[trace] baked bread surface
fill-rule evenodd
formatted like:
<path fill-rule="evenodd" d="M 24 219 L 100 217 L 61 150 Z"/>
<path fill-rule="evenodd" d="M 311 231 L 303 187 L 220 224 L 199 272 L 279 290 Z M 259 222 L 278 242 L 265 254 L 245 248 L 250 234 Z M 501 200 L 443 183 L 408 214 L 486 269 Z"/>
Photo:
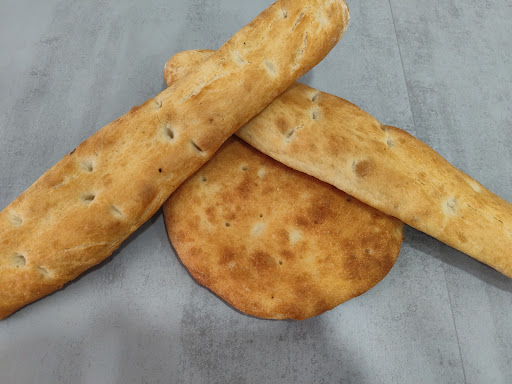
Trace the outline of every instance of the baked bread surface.
<path fill-rule="evenodd" d="M 172 192 L 188 177 L 207 161 L 228 137 L 325 56 L 345 31 L 348 20 L 348 9 L 342 0 L 279 0 L 236 34 L 213 55 L 183 78 L 161 93 L 103 128 L 68 154 L 0 213 L 0 320 L 21 307 L 53 291 L 110 255 L 126 238 L 155 213 Z"/>
<path fill-rule="evenodd" d="M 340 189 L 382 212 L 400 219 L 405 223 L 488 265 L 512 279 L 512 204 L 497 196 L 469 176 L 453 166 L 427 145 L 401 129 L 384 125 L 355 105 L 341 98 L 324 93 L 297 82 L 269 105 L 266 109 L 237 131 L 236 135 L 262 152 L 294 169 L 304 172 Z M 167 84 L 172 84 L 214 52 L 203 50 L 199 52 L 188 51 L 179 53 L 167 62 L 164 74 Z"/>
<path fill-rule="evenodd" d="M 164 215 L 169 237 L 178 255 L 193 277 L 238 309 L 248 314 L 264 318 L 300 320 L 318 315 L 369 290 L 386 276 L 398 256 L 403 235 L 403 223 L 364 204 L 332 186 L 310 176 L 287 167 L 258 151 L 238 138 L 230 138 L 217 152 L 209 162 L 183 183 L 164 205 Z"/>
<path fill-rule="evenodd" d="M 376 119 L 348 101 L 320 92 L 301 84 L 297 84 L 292 87 L 254 119 L 237 131 L 237 135 L 256 148 L 290 167 L 306 173 L 335 186 L 378 210 L 400 219 L 405 223 L 486 264 L 512 279 L 512 205 L 493 193 L 469 176 L 453 166 L 427 145 L 401 129 L 380 124 Z"/>

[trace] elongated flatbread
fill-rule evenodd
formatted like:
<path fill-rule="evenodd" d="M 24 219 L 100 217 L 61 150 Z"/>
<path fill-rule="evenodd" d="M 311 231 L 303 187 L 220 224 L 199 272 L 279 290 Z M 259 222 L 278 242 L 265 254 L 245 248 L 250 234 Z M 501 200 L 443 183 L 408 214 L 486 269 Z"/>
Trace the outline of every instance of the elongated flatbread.
<path fill-rule="evenodd" d="M 110 255 L 115 248 L 153 214 L 182 182 L 208 160 L 228 137 L 325 56 L 336 43 L 347 26 L 348 10 L 343 0 L 279 0 L 224 44 L 219 51 L 171 87 L 105 127 L 71 152 L 0 213 L 0 318 L 4 318 L 21 307 L 53 291 Z"/>
<path fill-rule="evenodd" d="M 348 101 L 296 83 L 235 134 L 259 150 L 290 167 L 306 173 L 337 187 L 367 204 L 382 211 L 494 268 L 508 277 L 512 277 L 512 205 L 494 194 L 472 178 L 451 165 L 431 148 L 404 131 L 394 127 L 383 125 L 370 115 Z M 190 52 L 176 54 L 166 65 L 165 73 L 166 81 L 170 84 L 210 55 L 212 51 Z"/>
<path fill-rule="evenodd" d="M 315 316 L 367 291 L 384 278 L 393 265 L 399 253 L 403 234 L 402 222 L 362 203 L 334 187 L 308 175 L 291 169 L 263 154 L 237 138 L 231 138 L 222 146 L 209 162 L 183 183 L 164 205 L 164 214 L 169 237 L 178 255 L 195 279 L 244 312 L 258 317 L 278 319 L 290 318 L 299 320 Z"/>

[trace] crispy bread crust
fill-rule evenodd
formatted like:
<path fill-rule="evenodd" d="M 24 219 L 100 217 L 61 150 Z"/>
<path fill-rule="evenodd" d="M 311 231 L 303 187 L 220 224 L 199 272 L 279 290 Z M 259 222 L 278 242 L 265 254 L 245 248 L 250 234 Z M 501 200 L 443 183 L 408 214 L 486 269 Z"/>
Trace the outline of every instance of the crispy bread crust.
<path fill-rule="evenodd" d="M 512 278 L 512 205 L 494 194 L 469 176 L 451 165 L 429 146 L 400 129 L 383 125 L 370 115 L 348 101 L 297 83 L 280 96 L 261 113 L 236 132 L 238 136 L 259 150 L 294 169 L 304 172 L 330 184 L 389 215 L 399 218 L 407 224 L 461 251 Z M 166 65 L 165 79 L 169 85 L 185 74 L 214 51 L 202 51 L 199 55 L 189 51 L 176 54 Z"/>
<path fill-rule="evenodd" d="M 287 167 L 258 151 L 238 138 L 231 138 L 223 145 L 209 162 L 183 183 L 164 205 L 164 215 L 169 237 L 177 253 L 194 278 L 244 313 L 264 318 L 300 320 L 318 315 L 369 290 L 385 277 L 393 265 L 399 253 L 403 234 L 403 223 L 364 204 L 332 186 L 310 176 Z"/>
<path fill-rule="evenodd" d="M 154 214 L 172 192 L 189 176 L 205 163 L 228 137 L 287 88 L 300 76 L 321 60 L 337 42 L 346 28 L 348 20 L 348 10 L 343 0 L 280 0 L 264 11 L 228 41 L 212 56 L 171 87 L 116 120 L 85 141 L 46 173 L 0 213 L 0 318 L 4 318 L 21 307 L 55 290 L 107 257 L 136 229 Z"/>

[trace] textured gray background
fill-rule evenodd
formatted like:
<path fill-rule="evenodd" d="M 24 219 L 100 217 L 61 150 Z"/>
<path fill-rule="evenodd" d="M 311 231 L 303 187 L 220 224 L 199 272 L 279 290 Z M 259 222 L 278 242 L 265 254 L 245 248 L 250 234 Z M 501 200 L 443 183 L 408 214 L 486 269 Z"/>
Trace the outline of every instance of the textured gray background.
<path fill-rule="evenodd" d="M 318 317 L 301 322 L 257 320 L 237 312 L 194 281 L 171 251 L 160 213 L 128 240 L 114 257 L 56 293 L 25 308 L 0 324 L 0 383 L 464 383 L 512 383 L 512 281 L 472 259 L 408 227 L 399 261 L 384 281 L 368 293 Z M 0 210 L 9 203 L 61 157 L 96 130 L 163 89 L 162 68 L 169 56 L 183 49 L 216 48 L 271 1 L 201 0 L 96 0 L 0 0 Z M 303 79 L 314 87 L 349 99 L 385 123 L 403 128 L 435 148 L 445 158 L 507 200 L 512 202 L 512 3 L 508 0 L 364 0 L 350 0 L 352 20 L 346 36 L 325 61 Z"/>

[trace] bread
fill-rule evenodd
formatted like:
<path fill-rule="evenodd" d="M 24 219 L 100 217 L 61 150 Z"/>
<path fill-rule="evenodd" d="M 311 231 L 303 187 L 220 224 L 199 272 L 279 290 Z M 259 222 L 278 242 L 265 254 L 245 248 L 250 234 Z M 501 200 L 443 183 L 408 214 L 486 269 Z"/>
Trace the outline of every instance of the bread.
<path fill-rule="evenodd" d="M 399 253 L 403 234 L 403 223 L 360 202 L 334 187 L 308 175 L 291 169 L 263 154 L 236 137 L 225 142 L 208 163 L 183 183 L 164 205 L 164 215 L 170 240 L 181 260 L 196 280 L 245 313 L 263 318 L 300 320 L 318 315 L 367 291 L 384 278 L 393 265 Z"/>
<path fill-rule="evenodd" d="M 431 148 L 404 131 L 394 127 L 383 125 L 370 115 L 348 101 L 316 90 L 301 84 L 295 84 L 235 134 L 259 150 L 292 168 L 306 173 L 335 186 L 365 203 L 461 251 L 512 278 L 512 205 L 494 194 L 469 176 L 452 166 Z M 167 63 L 166 81 L 170 84 L 209 55 L 204 50 L 200 55 L 184 52 L 175 56 Z M 181 67 L 180 72 L 172 72 L 175 67 Z"/>
<path fill-rule="evenodd" d="M 105 127 L 68 154 L 0 213 L 0 318 L 4 318 L 21 307 L 55 290 L 107 257 L 136 229 L 154 214 L 173 191 L 189 176 L 205 163 L 228 137 L 325 56 L 339 39 L 347 26 L 348 10 L 343 0 L 279 0 L 236 34 L 207 60 L 169 88 Z"/>

